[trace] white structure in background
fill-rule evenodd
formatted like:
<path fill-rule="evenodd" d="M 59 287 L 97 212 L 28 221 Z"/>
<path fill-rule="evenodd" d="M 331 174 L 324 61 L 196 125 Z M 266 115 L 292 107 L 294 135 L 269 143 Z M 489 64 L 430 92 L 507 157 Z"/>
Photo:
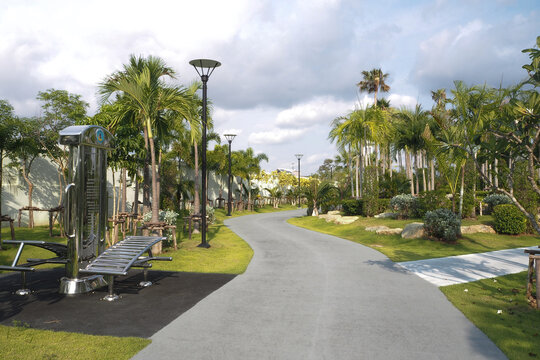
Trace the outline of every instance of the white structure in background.
<path fill-rule="evenodd" d="M 34 185 L 33 196 L 33 206 L 42 209 L 56 208 L 60 203 L 59 195 L 61 190 L 59 184 L 58 174 L 55 164 L 45 158 L 36 158 L 31 170 L 30 178 Z M 9 167 L 9 160 L 4 160 L 1 206 L 1 215 L 7 215 L 17 221 L 19 209 L 28 206 L 28 186 L 17 170 Z M 227 175 L 221 176 L 209 171 L 208 176 L 208 197 L 217 207 L 216 199 L 222 197 L 226 201 L 228 193 L 227 182 Z M 113 214 L 113 205 L 118 203 L 120 195 L 120 170 L 114 173 L 109 168 L 107 178 L 108 182 L 109 210 L 109 215 Z M 34 225 L 48 225 L 48 211 L 34 211 Z M 240 191 L 244 192 L 241 185 L 242 179 L 238 177 L 233 177 L 232 185 L 233 199 L 238 199 Z M 135 183 L 128 178 L 127 205 L 130 210 L 134 201 Z M 193 169 L 183 169 L 185 179 L 194 180 Z M 21 226 L 26 226 L 28 219 L 28 211 L 22 211 Z M 138 201 L 142 201 L 142 185 Z M 3 222 L 1 226 L 9 226 L 8 222 Z M 259 188 L 269 187 L 261 184 Z M 114 194 L 117 198 L 115 203 L 113 198 Z M 113 178 L 116 185 L 113 189 Z"/>

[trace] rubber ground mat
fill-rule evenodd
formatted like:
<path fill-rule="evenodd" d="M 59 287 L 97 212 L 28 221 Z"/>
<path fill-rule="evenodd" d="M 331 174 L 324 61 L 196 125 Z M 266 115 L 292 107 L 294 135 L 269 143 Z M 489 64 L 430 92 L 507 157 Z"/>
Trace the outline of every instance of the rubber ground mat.
<path fill-rule="evenodd" d="M 26 326 L 34 328 L 99 335 L 149 337 L 213 292 L 234 278 L 236 275 L 153 271 L 149 271 L 148 278 L 154 285 L 142 289 L 138 284 L 143 279 L 142 270 L 131 270 L 126 277 L 115 277 L 115 293 L 121 297 L 117 302 L 110 302 L 101 300 L 107 293 L 107 286 L 90 293 L 66 296 L 58 293 L 59 280 L 64 274 L 64 268 L 38 270 L 28 275 L 27 287 L 33 292 L 26 296 L 20 296 L 13 294 L 21 285 L 21 277 L 18 272 L 0 275 L 0 324 Z"/>

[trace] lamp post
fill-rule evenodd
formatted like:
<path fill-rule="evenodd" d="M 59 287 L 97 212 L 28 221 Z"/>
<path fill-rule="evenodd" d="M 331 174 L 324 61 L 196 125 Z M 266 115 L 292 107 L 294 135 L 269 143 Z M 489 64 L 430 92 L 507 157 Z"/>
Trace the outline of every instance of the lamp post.
<path fill-rule="evenodd" d="M 206 136 L 207 114 L 207 82 L 210 76 L 216 67 L 220 67 L 221 63 L 217 61 L 208 59 L 196 59 L 189 62 L 195 69 L 200 77 L 203 84 L 202 90 L 203 94 L 202 125 L 203 125 L 202 138 L 202 202 L 201 225 L 201 243 L 197 246 L 200 247 L 209 248 L 210 246 L 206 240 L 206 221 L 207 223 L 206 214 L 207 195 L 206 182 L 206 157 L 207 141 Z"/>
<path fill-rule="evenodd" d="M 300 159 L 302 158 L 303 154 L 295 154 L 295 156 L 298 160 L 298 206 L 300 209 Z"/>
<path fill-rule="evenodd" d="M 231 176 L 232 178 L 231 169 L 231 144 L 236 135 L 234 134 L 224 134 L 224 135 L 227 140 L 229 144 L 229 151 L 228 158 L 229 162 L 228 183 L 228 211 L 227 216 L 231 216 L 232 206 L 232 202 L 231 181 Z"/>

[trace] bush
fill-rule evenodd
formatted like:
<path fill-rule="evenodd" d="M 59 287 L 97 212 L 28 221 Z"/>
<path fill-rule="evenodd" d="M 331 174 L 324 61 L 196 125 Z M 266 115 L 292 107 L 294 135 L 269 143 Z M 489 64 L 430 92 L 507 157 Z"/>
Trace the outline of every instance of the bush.
<path fill-rule="evenodd" d="M 461 221 L 451 210 L 445 209 L 436 209 L 436 210 L 426 212 L 424 219 L 424 229 L 427 235 L 443 241 L 452 242 L 456 241 L 461 235 Z"/>
<path fill-rule="evenodd" d="M 493 194 L 486 196 L 483 201 L 487 206 L 486 212 L 487 214 L 491 214 L 496 206 L 498 205 L 505 204 L 512 204 L 512 200 L 507 196 L 503 194 Z"/>
<path fill-rule="evenodd" d="M 414 210 L 417 199 L 413 195 L 407 194 L 400 194 L 402 195 L 397 195 L 393 197 L 390 201 L 390 206 L 394 211 L 398 213 L 398 218 L 406 218 L 414 216 Z"/>
<path fill-rule="evenodd" d="M 343 200 L 342 204 L 342 208 L 345 215 L 348 216 L 362 215 L 363 207 L 363 200 L 361 199 L 355 200 L 357 199 L 351 199 L 347 200 Z"/>
<path fill-rule="evenodd" d="M 493 213 L 494 221 L 494 228 L 497 233 L 506 234 L 511 234 L 515 235 L 517 234 L 524 233 L 527 229 L 527 219 L 523 213 L 513 204 L 502 204 L 494 207 Z"/>
<path fill-rule="evenodd" d="M 446 209 L 451 209 L 451 202 L 446 196 L 446 192 L 439 190 L 432 191 L 422 192 L 417 198 L 414 209 L 414 214 L 416 217 L 423 218 L 428 211 L 432 211 L 443 208 Z"/>

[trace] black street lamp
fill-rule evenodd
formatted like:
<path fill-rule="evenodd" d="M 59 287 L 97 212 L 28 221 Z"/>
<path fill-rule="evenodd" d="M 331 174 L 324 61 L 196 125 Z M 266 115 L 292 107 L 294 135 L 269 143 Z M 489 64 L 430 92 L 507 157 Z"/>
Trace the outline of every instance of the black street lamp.
<path fill-rule="evenodd" d="M 229 151 L 228 158 L 229 162 L 228 183 L 228 211 L 227 216 L 231 216 L 232 206 L 232 202 L 231 181 L 231 176 L 232 178 L 231 169 L 231 144 L 236 135 L 234 134 L 224 134 L 224 135 L 227 140 L 229 144 Z"/>
<path fill-rule="evenodd" d="M 207 192 L 206 183 L 206 157 L 207 141 L 206 136 L 207 114 L 207 82 L 210 76 L 216 67 L 220 67 L 221 63 L 217 61 L 208 59 L 197 59 L 189 62 L 195 69 L 200 77 L 203 84 L 202 90 L 203 94 L 202 125 L 203 125 L 202 138 L 202 198 L 201 229 L 201 243 L 197 246 L 200 247 L 209 248 L 210 246 L 206 240 L 206 225 L 207 221 L 206 216 Z"/>
<path fill-rule="evenodd" d="M 298 160 L 298 206 L 300 209 L 300 159 L 302 158 L 303 154 L 295 154 L 295 156 Z"/>

